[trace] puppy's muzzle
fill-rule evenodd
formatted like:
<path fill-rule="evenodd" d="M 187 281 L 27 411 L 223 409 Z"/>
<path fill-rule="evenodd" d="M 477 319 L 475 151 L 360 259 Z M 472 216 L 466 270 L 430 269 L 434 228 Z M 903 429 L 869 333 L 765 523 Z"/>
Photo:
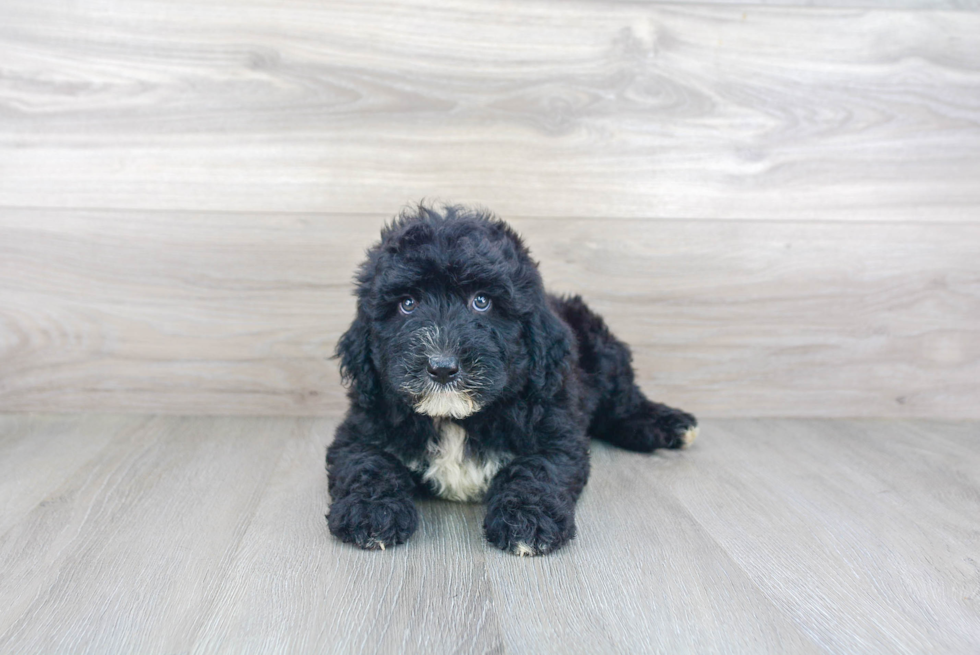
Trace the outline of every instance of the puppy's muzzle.
<path fill-rule="evenodd" d="M 457 378 L 459 374 L 459 361 L 457 357 L 451 356 L 440 355 L 438 356 L 429 357 L 427 365 L 427 373 L 432 380 L 440 384 L 444 385 L 448 384 Z"/>

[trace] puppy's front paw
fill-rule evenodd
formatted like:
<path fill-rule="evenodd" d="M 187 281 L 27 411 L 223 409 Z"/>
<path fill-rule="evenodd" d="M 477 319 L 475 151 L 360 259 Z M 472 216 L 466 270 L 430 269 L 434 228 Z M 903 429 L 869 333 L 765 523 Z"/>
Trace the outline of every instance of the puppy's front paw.
<path fill-rule="evenodd" d="M 513 491 L 504 491 L 497 494 L 488 501 L 484 527 L 485 535 L 489 543 L 498 548 L 522 557 L 546 554 L 555 551 L 575 536 L 574 513 L 574 503 L 565 497 L 563 492 L 556 490 L 550 495 L 526 495 Z"/>
<path fill-rule="evenodd" d="M 332 534 L 343 541 L 368 550 L 384 549 L 388 546 L 405 543 L 418 527 L 418 511 L 410 498 L 400 496 L 371 499 L 354 494 L 350 494 L 333 502 L 327 517 L 329 529 Z"/>

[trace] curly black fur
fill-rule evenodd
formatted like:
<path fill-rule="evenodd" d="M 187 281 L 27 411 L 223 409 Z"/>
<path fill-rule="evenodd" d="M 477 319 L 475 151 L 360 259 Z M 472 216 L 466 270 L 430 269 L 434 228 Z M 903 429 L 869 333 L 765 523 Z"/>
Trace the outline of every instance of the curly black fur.
<path fill-rule="evenodd" d="M 343 378 L 349 385 L 350 408 L 326 454 L 332 503 L 328 517 L 330 531 L 341 540 L 369 549 L 404 543 L 418 527 L 413 495 L 424 492 L 458 500 L 482 500 L 486 503 L 485 536 L 493 546 L 521 555 L 545 554 L 559 548 L 575 536 L 574 508 L 589 475 L 589 435 L 638 452 L 681 447 L 695 434 L 696 420 L 689 414 L 648 400 L 635 384 L 630 351 L 578 297 L 560 298 L 546 294 L 536 265 L 518 234 L 492 214 L 451 205 L 439 210 L 422 206 L 399 216 L 381 232 L 381 240 L 369 250 L 357 276 L 357 316 L 337 346 Z"/>

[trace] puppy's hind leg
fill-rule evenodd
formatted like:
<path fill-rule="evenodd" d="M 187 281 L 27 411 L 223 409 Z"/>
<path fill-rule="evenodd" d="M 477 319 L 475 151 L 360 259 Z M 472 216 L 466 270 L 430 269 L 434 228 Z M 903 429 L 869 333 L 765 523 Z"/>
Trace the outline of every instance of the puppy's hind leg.
<path fill-rule="evenodd" d="M 694 416 L 678 409 L 650 401 L 637 390 L 638 399 L 626 399 L 620 407 L 620 412 L 625 407 L 633 407 L 622 416 L 618 416 L 615 410 L 602 415 L 596 414 L 589 431 L 593 436 L 623 448 L 640 452 L 650 452 L 658 448 L 667 448 L 674 449 L 688 447 L 698 436 L 698 425 Z"/>
<path fill-rule="evenodd" d="M 583 371 L 591 418 L 589 435 L 626 449 L 648 453 L 658 448 L 683 448 L 693 442 L 698 433 L 697 422 L 694 416 L 683 411 L 649 400 L 635 383 L 629 347 L 612 335 L 602 319 L 590 310 L 579 296 L 557 301 L 556 307 L 565 321 L 572 327 L 577 339 L 580 365 Z"/>

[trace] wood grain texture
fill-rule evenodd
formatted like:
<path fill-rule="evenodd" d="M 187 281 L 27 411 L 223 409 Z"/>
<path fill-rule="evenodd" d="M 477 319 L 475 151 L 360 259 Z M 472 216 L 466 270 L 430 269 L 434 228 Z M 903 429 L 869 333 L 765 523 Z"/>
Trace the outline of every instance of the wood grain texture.
<path fill-rule="evenodd" d="M 487 204 L 507 215 L 532 216 L 977 221 L 980 202 L 980 12 L 930 11 L 540 0 L 520 3 L 448 2 L 290 2 L 157 0 L 81 2 L 56 5 L 25 0 L 5 0 L 0 34 L 0 207 L 34 207 L 386 213 L 423 195 Z"/>
<path fill-rule="evenodd" d="M 740 0 L 671 0 L 671 2 L 658 4 L 730 4 L 748 7 L 757 6 L 782 7 L 804 7 L 895 10 L 902 9 L 935 10 L 980 11 L 980 0 L 753 0 L 753 2 L 744 2 Z"/>
<path fill-rule="evenodd" d="M 426 196 L 490 206 L 527 233 L 552 289 L 583 294 L 634 347 L 641 380 L 654 395 L 707 416 L 980 416 L 980 236 L 980 14 L 970 0 L 877 7 L 878 1 L 818 0 L 819 7 L 716 3 L 582 2 L 309 2 L 113 0 L 52 4 L 4 0 L 0 27 L 0 411 L 84 410 L 214 414 L 316 415 L 341 409 L 344 399 L 328 356 L 350 317 L 349 276 L 382 221 L 405 203 Z"/>
<path fill-rule="evenodd" d="M 643 456 L 593 443 L 593 474 L 578 510 L 579 537 L 565 549 L 545 558 L 521 559 L 491 549 L 479 535 L 482 507 L 436 501 L 422 503 L 420 532 L 406 545 L 381 552 L 362 552 L 331 539 L 323 517 L 328 505 L 322 454 L 336 424 L 334 419 L 85 416 L 0 416 L 6 489 L 34 489 L 0 530 L 0 652 L 121 653 L 125 652 L 356 653 L 835 652 L 975 652 L 980 646 L 980 475 L 980 423 L 921 421 L 716 420 L 704 422 L 702 436 L 691 450 Z M 52 478 L 49 468 L 71 453 L 78 463 Z"/>
<path fill-rule="evenodd" d="M 980 645 L 980 568 L 977 561 L 980 469 L 980 426 L 974 424 L 944 425 L 940 423 L 750 421 L 718 426 L 691 468 L 706 466 L 712 477 L 672 475 L 662 480 L 730 556 L 746 571 L 768 598 L 797 621 L 817 644 L 831 652 L 970 652 Z M 828 621 L 813 622 L 814 615 L 826 616 Z"/>
<path fill-rule="evenodd" d="M 284 444 L 283 433 L 302 425 L 271 420 L 228 423 L 204 419 L 189 421 L 177 419 L 149 421 L 138 427 L 127 426 L 112 433 L 112 443 L 59 486 L 48 488 L 49 495 L 2 537 L 4 614 L 2 651 L 9 652 L 185 652 L 216 592 L 214 575 L 227 567 Z M 71 429 L 60 433 L 62 447 L 69 450 L 86 441 Z M 47 633 L 38 639 L 36 616 L 59 617 Z M 30 481 L 34 474 L 24 470 L 16 477 Z"/>
<path fill-rule="evenodd" d="M 705 416 L 980 416 L 980 224 L 670 221 L 512 218 L 540 263 L 548 287 L 559 293 L 581 293 L 633 348 L 640 382 L 654 396 Z M 350 276 L 386 217 L 382 216 L 18 210 L 0 215 L 0 408 L 6 411 L 93 410 L 213 414 L 315 415 L 342 410 L 345 401 L 331 350 L 354 316 Z"/>

